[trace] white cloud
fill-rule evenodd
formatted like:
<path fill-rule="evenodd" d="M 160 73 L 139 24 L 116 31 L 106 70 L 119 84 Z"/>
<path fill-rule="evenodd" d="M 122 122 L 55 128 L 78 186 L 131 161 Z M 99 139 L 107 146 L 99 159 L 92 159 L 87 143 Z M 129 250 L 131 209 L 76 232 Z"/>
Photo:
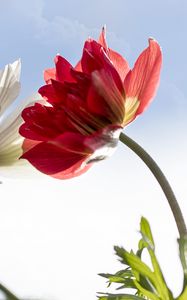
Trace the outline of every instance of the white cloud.
<path fill-rule="evenodd" d="M 65 41 L 71 43 L 73 39 L 73 41 L 77 40 L 77 38 L 81 40 L 89 35 L 89 30 L 85 25 L 80 23 L 76 20 L 72 20 L 64 17 L 57 16 L 52 20 L 50 21 L 45 18 L 41 15 L 35 19 L 36 23 L 35 24 L 37 29 L 36 32 L 35 37 L 41 40 L 44 44 L 53 43 L 59 40 Z"/>
<path fill-rule="evenodd" d="M 82 21 L 72 16 L 65 16 L 65 10 L 66 6 L 64 3 L 64 11 L 60 10 L 59 13 L 50 18 L 46 16 L 45 11 L 49 9 L 48 6 L 47 1 L 42 0 L 26 1 L 20 0 L 16 1 L 10 0 L 8 2 L 4 2 L 2 18 L 5 14 L 7 19 L 11 19 L 11 23 L 15 23 L 16 26 L 22 30 L 21 37 L 23 36 L 30 35 L 31 39 L 35 39 L 38 45 L 47 46 L 50 48 L 57 48 L 61 53 L 60 49 L 64 53 L 70 53 L 74 56 L 81 55 L 80 54 L 84 41 L 90 36 L 97 39 L 100 33 L 101 28 L 95 26 L 87 25 Z M 118 36 L 113 32 L 107 32 L 107 36 L 110 43 L 110 47 L 115 49 L 118 51 L 123 51 L 126 56 L 129 52 L 129 45 L 122 36 Z M 56 4 L 57 6 L 58 0 Z"/>
<path fill-rule="evenodd" d="M 75 56 L 81 51 L 84 41 L 90 36 L 97 40 L 101 31 L 101 28 L 90 28 L 81 23 L 77 20 L 73 20 L 62 16 L 55 16 L 52 20 L 48 20 L 41 15 L 35 19 L 36 32 L 35 36 L 43 45 L 60 44 L 63 52 L 66 48 L 67 49 L 72 51 L 72 55 Z M 107 39 L 109 42 L 109 46 L 114 49 L 119 51 L 122 50 L 126 55 L 129 54 L 129 45 L 123 38 L 119 37 L 113 32 L 107 32 Z"/>

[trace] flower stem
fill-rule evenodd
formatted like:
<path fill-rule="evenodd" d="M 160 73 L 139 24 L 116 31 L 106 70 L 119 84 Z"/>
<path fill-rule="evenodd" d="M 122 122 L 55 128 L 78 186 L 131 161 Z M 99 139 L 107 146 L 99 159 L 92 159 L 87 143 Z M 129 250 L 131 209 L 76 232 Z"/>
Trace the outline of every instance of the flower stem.
<path fill-rule="evenodd" d="M 175 219 L 176 225 L 177 225 L 180 237 L 185 237 L 183 236 L 187 235 L 187 230 L 183 216 L 180 208 L 173 191 L 167 179 L 159 167 L 149 154 L 138 144 L 132 139 L 127 136 L 126 134 L 122 133 L 120 135 L 120 141 L 127 146 L 139 156 L 151 171 L 157 180 L 161 187 L 167 199 L 174 217 Z"/>
<path fill-rule="evenodd" d="M 0 291 L 2 291 L 6 297 L 7 300 L 19 300 L 19 298 L 18 298 L 13 294 L 11 294 L 13 293 L 9 291 L 4 285 L 0 283 Z"/>

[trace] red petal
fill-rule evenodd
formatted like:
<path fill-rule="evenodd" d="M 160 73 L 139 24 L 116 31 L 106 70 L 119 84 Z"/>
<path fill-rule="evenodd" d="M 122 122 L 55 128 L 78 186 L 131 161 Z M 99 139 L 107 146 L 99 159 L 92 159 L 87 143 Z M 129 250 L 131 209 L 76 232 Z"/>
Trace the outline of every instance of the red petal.
<path fill-rule="evenodd" d="M 150 38 L 149 43 L 149 47 L 144 50 L 141 54 L 137 60 L 133 69 L 128 74 L 125 79 L 124 83 L 125 87 L 126 97 L 132 98 L 136 98 L 141 102 L 137 110 L 136 115 L 142 113 L 148 105 L 154 96 L 159 82 L 161 65 L 162 61 L 162 56 L 160 47 L 156 41 Z"/>
<path fill-rule="evenodd" d="M 87 98 L 87 102 L 88 108 L 91 113 L 94 113 L 99 115 L 105 118 L 109 118 L 111 113 L 110 108 L 107 103 L 105 99 L 101 94 L 98 88 L 95 88 L 93 85 L 89 90 Z"/>
<path fill-rule="evenodd" d="M 101 33 L 98 40 L 98 43 L 101 44 L 102 48 L 103 46 L 105 50 L 108 50 L 108 47 L 106 39 L 106 28 L 107 27 L 103 26 Z"/>
<path fill-rule="evenodd" d="M 124 110 L 125 94 L 121 80 L 118 74 L 114 69 L 115 72 L 111 73 L 104 69 L 93 72 L 92 76 L 93 80 L 93 86 L 90 90 L 87 101 L 88 101 L 88 106 L 91 111 L 102 115 L 109 119 L 112 123 L 117 124 L 121 124 L 124 117 Z"/>
<path fill-rule="evenodd" d="M 108 48 L 106 43 L 105 34 L 105 26 L 104 28 L 103 26 L 102 31 L 99 37 L 98 42 L 100 45 L 106 49 Z M 76 64 L 75 69 L 77 71 L 78 71 L 82 72 L 82 68 L 81 61 L 80 61 Z M 87 47 L 87 42 L 90 43 L 90 40 L 89 40 L 85 43 L 84 48 L 83 52 Z"/>
<path fill-rule="evenodd" d="M 50 175 L 56 178 L 63 179 L 71 178 L 79 175 L 83 173 L 89 169 L 93 162 L 98 161 L 104 159 L 112 154 L 116 147 L 119 139 L 119 135 L 122 128 L 118 126 L 110 125 L 100 130 L 89 136 L 85 136 L 78 134 L 67 132 L 60 136 L 48 142 L 43 142 L 39 143 L 32 141 L 25 140 L 23 147 L 24 151 L 26 151 L 21 158 L 26 159 L 36 168 L 40 171 L 48 175 Z"/>
<path fill-rule="evenodd" d="M 67 179 L 71 179 L 71 178 L 79 176 L 86 172 L 92 165 L 91 163 L 87 164 L 84 165 L 85 158 L 83 160 L 78 162 L 78 163 L 74 165 L 70 168 L 61 172 L 51 175 L 53 177 L 59 179 L 63 179 L 63 180 Z"/>
<path fill-rule="evenodd" d="M 44 71 L 44 79 L 47 84 L 51 84 L 51 80 L 57 80 L 62 82 L 67 81 L 74 81 L 73 77 L 71 76 L 71 72 L 70 72 L 72 68 L 71 64 L 64 58 L 59 55 L 58 54 L 55 58 L 56 69 L 54 68 L 48 69 Z"/>
<path fill-rule="evenodd" d="M 56 80 L 61 81 L 61 82 L 68 81 L 70 82 L 75 81 L 74 80 L 71 74 L 72 65 L 64 58 L 59 55 L 57 55 L 55 59 L 56 67 Z"/>
<path fill-rule="evenodd" d="M 129 67 L 128 63 L 120 54 L 109 48 L 108 47 L 106 39 L 106 29 L 107 28 L 103 27 L 98 41 L 104 48 L 105 49 L 108 56 L 112 62 L 114 66 L 119 74 L 123 82 L 126 76 L 129 71 Z"/>
<path fill-rule="evenodd" d="M 83 72 L 90 74 L 94 71 L 97 70 L 99 70 L 103 68 L 112 69 L 117 73 L 112 63 L 105 50 L 100 44 L 93 40 L 87 40 L 85 43 L 82 56 L 81 63 Z"/>
<path fill-rule="evenodd" d="M 23 154 L 21 158 L 27 159 L 30 163 L 40 171 L 48 175 L 57 176 L 63 179 L 63 172 L 64 174 L 64 178 L 70 178 L 78 175 L 83 172 L 83 168 L 85 171 L 89 168 L 83 163 L 89 156 L 93 152 L 86 146 L 84 144 L 85 137 L 79 134 L 69 133 L 65 133 L 54 140 L 47 142 L 43 142 L 38 144 Z"/>
<path fill-rule="evenodd" d="M 52 86 L 56 95 L 56 96 L 58 100 L 58 104 L 63 103 L 65 102 L 67 95 L 67 89 L 66 85 L 58 81 L 54 80 L 52 80 Z"/>
<path fill-rule="evenodd" d="M 79 61 L 76 65 L 74 69 L 77 71 L 82 72 L 82 70 L 81 61 Z"/>
<path fill-rule="evenodd" d="M 24 139 L 22 146 L 23 153 L 24 153 L 36 146 L 36 145 L 40 143 L 40 141 L 32 140 L 28 139 Z"/>
<path fill-rule="evenodd" d="M 51 137 L 47 131 L 47 129 L 46 128 L 42 128 L 41 133 L 37 131 L 39 131 L 36 126 L 33 126 L 29 124 L 25 123 L 21 125 L 19 129 L 19 133 L 24 137 L 28 137 L 26 138 L 31 139 L 38 141 L 46 141 L 49 139 L 49 135 Z"/>
<path fill-rule="evenodd" d="M 44 79 L 47 84 L 51 83 L 51 79 L 56 79 L 56 72 L 55 68 L 50 68 L 52 69 L 46 69 L 44 72 Z"/>
<path fill-rule="evenodd" d="M 67 118 L 63 110 L 61 109 L 54 109 L 53 107 L 45 106 L 36 103 L 35 105 L 24 109 L 22 113 L 22 117 L 25 121 L 25 123 L 21 125 L 19 131 L 21 135 L 29 139 L 40 141 L 47 141 L 51 139 L 56 137 L 63 132 L 67 131 L 69 127 L 68 126 Z"/>
<path fill-rule="evenodd" d="M 81 61 L 82 71 L 89 74 L 96 70 L 101 68 L 103 64 L 103 55 L 101 51 L 101 45 L 96 42 L 97 41 L 91 40 L 87 40 L 89 41 L 86 41 L 84 46 L 83 53 Z"/>
<path fill-rule="evenodd" d="M 123 84 L 119 75 L 117 71 L 101 45 L 96 42 L 92 40 L 86 42 L 84 48 L 82 60 L 81 59 L 82 64 L 83 72 L 90 74 L 97 70 L 105 69 L 107 73 L 110 73 L 110 75 L 113 79 L 117 87 L 120 91 L 123 91 Z"/>
<path fill-rule="evenodd" d="M 77 71 L 74 69 L 73 68 L 71 72 L 73 77 L 76 81 L 76 83 L 68 83 L 67 87 L 71 88 L 69 89 L 70 93 L 74 95 L 78 95 L 83 99 L 85 99 L 86 96 L 89 88 L 90 86 L 91 80 L 91 76 L 85 73 Z M 72 86 L 72 91 L 71 89 Z"/>
<path fill-rule="evenodd" d="M 52 104 L 54 104 L 59 103 L 60 99 L 59 98 L 56 94 L 54 87 L 53 88 L 52 84 L 47 84 L 49 85 L 45 85 L 41 87 L 38 91 L 39 94 L 48 102 Z"/>
<path fill-rule="evenodd" d="M 129 71 L 129 66 L 127 61 L 119 54 L 111 49 L 109 49 L 108 54 L 109 57 L 113 64 L 120 76 L 122 81 L 124 81 L 124 80 L 126 76 Z"/>
<path fill-rule="evenodd" d="M 38 91 L 40 94 L 46 101 L 54 106 L 58 106 L 64 103 L 66 99 L 67 95 L 67 88 L 61 82 L 51 79 L 51 84 L 46 85 L 41 87 Z"/>
<path fill-rule="evenodd" d="M 121 133 L 122 128 L 117 126 L 110 125 L 106 127 L 85 138 L 84 142 L 84 146 L 85 145 L 91 149 L 92 149 L 93 154 L 89 155 L 86 160 L 84 158 L 84 163 L 87 162 L 82 170 L 80 167 L 82 163 L 78 162 L 71 170 L 72 173 L 74 168 L 75 170 L 74 176 L 79 176 L 90 168 L 94 162 L 96 162 L 105 159 L 111 155 L 112 155 L 116 148 L 118 143 L 119 137 L 120 131 Z M 53 177 L 64 179 L 72 178 L 73 177 L 71 173 L 67 170 L 57 174 L 53 175 Z"/>

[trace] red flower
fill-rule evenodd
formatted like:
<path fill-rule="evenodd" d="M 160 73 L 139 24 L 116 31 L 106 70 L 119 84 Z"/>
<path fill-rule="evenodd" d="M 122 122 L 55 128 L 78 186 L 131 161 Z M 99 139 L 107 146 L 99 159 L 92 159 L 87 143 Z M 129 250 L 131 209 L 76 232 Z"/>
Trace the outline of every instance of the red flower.
<path fill-rule="evenodd" d="M 154 96 L 159 81 L 161 64 L 162 59 L 160 47 L 156 41 L 152 39 L 149 40 L 149 46 L 141 54 L 137 60 L 131 71 L 126 60 L 119 54 L 108 47 L 105 36 L 105 30 L 103 29 L 98 42 L 88 39 L 85 43 L 81 60 L 74 69 L 68 61 L 58 55 L 55 59 L 55 68 L 46 70 L 43 75 L 47 84 L 40 88 L 39 92 L 46 101 L 46 105 L 36 104 L 23 110 L 22 116 L 25 122 L 20 128 L 20 133 L 26 138 L 23 147 L 25 153 L 21 156 L 31 162 L 38 170 L 51 176 L 63 179 L 74 177 L 79 175 L 87 170 L 94 162 L 105 158 L 113 152 L 117 145 L 121 130 L 146 108 Z"/>

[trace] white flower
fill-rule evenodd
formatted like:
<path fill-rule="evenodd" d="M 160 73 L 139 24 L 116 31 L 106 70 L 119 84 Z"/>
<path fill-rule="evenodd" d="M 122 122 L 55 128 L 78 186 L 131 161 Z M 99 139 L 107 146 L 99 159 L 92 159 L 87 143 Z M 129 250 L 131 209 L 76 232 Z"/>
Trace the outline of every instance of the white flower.
<path fill-rule="evenodd" d="M 39 100 L 41 100 L 41 96 L 37 93 L 23 100 L 24 99 L 17 98 L 19 94 L 20 90 L 20 79 L 21 63 L 19 59 L 13 63 L 6 65 L 4 69 L 0 71 L 0 175 L 5 176 L 9 176 L 16 175 L 16 177 L 20 177 L 18 171 L 21 171 L 21 167 L 28 164 L 26 160 L 18 160 L 22 153 L 22 145 L 23 139 L 19 133 L 19 128 L 22 122 L 21 113 L 26 106 L 30 105 Z"/>

